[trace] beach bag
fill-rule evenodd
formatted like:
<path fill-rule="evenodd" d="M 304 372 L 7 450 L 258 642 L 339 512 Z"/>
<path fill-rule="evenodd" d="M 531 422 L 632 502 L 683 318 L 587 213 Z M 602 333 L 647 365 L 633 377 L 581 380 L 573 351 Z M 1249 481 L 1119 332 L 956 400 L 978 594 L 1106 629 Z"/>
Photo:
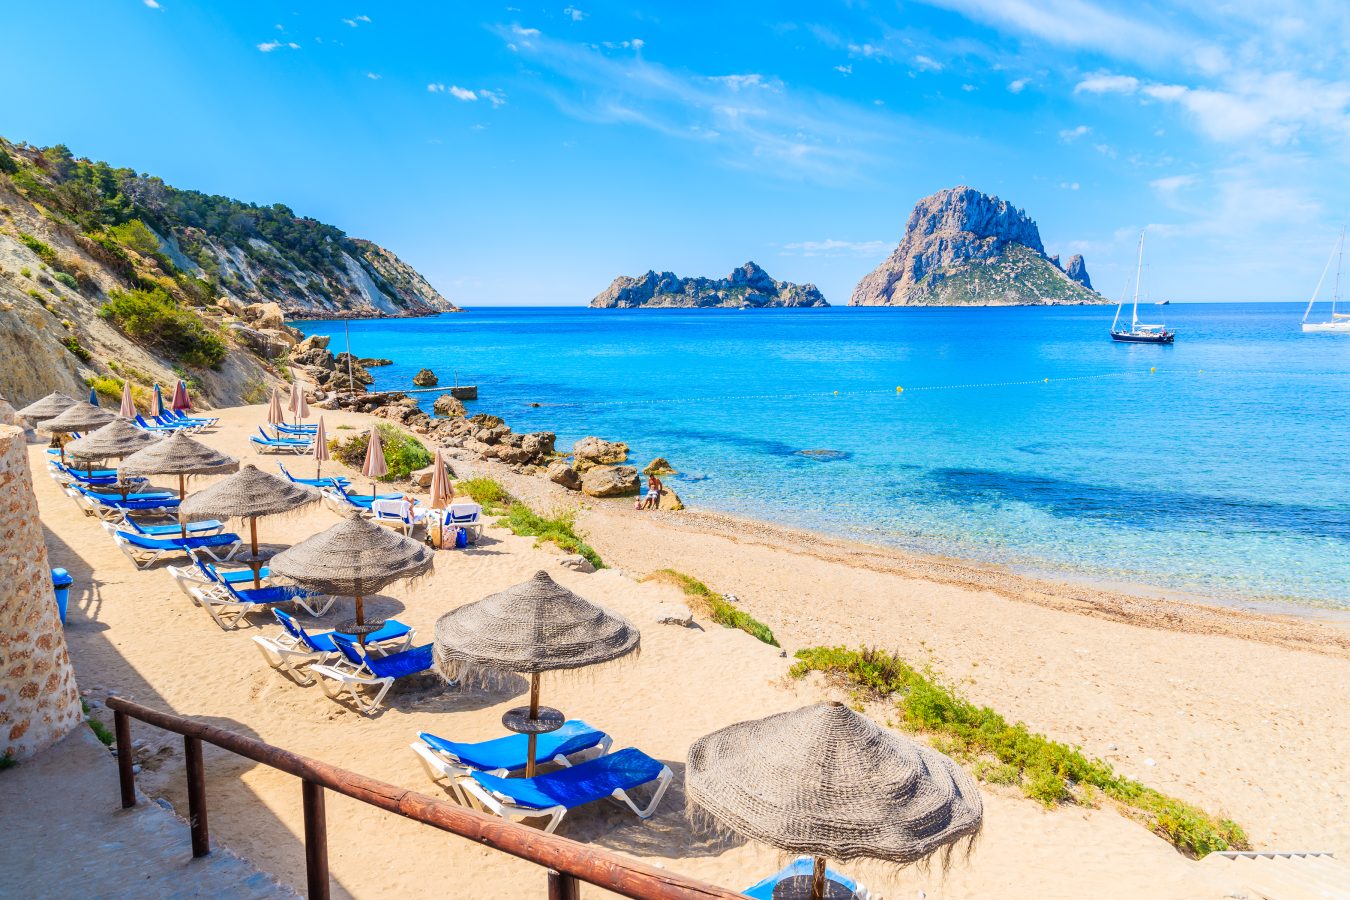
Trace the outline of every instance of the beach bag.
<path fill-rule="evenodd" d="M 454 535 L 454 547 L 458 549 L 465 549 L 468 545 L 467 531 L 463 528 L 456 528 Z"/>

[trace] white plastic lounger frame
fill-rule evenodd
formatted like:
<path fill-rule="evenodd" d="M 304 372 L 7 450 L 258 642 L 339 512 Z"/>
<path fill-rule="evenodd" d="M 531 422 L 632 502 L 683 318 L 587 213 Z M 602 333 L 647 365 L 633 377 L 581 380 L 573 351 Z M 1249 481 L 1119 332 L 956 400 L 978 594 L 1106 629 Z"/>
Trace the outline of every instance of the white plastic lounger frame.
<path fill-rule="evenodd" d="M 264 659 L 270 667 L 279 671 L 299 674 L 299 669 L 317 664 L 323 664 L 341 656 L 339 651 L 315 651 L 301 643 L 298 638 L 284 630 L 276 637 L 254 636 L 253 639 Z M 401 651 L 410 647 L 416 633 L 416 628 L 411 628 L 397 643 L 391 641 L 366 645 L 367 652 L 382 655 Z M 301 683 L 305 685 L 313 683 L 313 676 Z"/>
<path fill-rule="evenodd" d="M 341 700 L 344 693 L 349 695 L 360 711 L 367 714 L 372 713 L 381 706 L 383 700 L 396 680 L 393 676 L 377 677 L 370 673 L 362 674 L 364 667 L 360 671 L 344 660 L 335 664 L 315 664 L 310 667 L 310 672 L 320 677 L 320 685 L 325 695 L 334 700 Z M 375 690 L 373 697 L 363 693 L 362 688 Z"/>
<path fill-rule="evenodd" d="M 424 526 L 429 512 L 426 508 L 405 499 L 385 498 L 372 501 L 371 510 L 375 521 L 381 524 L 391 525 L 401 530 L 406 536 L 410 536 L 419 526 Z"/>
<path fill-rule="evenodd" d="M 469 806 L 469 798 L 457 781 L 467 778 L 471 772 L 480 771 L 505 778 L 511 771 L 503 768 L 485 770 L 464 764 L 449 754 L 418 740 L 408 745 L 418 756 L 432 782 L 440 784 L 442 779 L 447 780 L 443 786 L 462 803 Z M 549 759 L 537 759 L 538 765 L 555 764 L 562 767 L 569 767 L 577 763 L 600 757 L 609 752 L 613 738 L 606 734 L 597 745 L 569 756 L 558 754 Z"/>
<path fill-rule="evenodd" d="M 518 806 L 507 797 L 488 790 L 470 777 L 464 777 L 457 780 L 462 792 L 485 809 L 509 821 L 534 818 L 549 817 L 549 821 L 544 829 L 545 833 L 553 833 L 569 810 L 561 805 L 540 809 Z M 641 808 L 624 789 L 616 789 L 608 796 L 625 804 L 639 818 L 645 820 L 653 815 L 664 795 L 673 777 L 672 769 L 665 765 L 657 778 L 657 787 L 649 803 Z"/>
<path fill-rule="evenodd" d="M 147 548 L 136 546 L 119 534 L 119 530 L 116 523 L 103 520 L 102 525 L 113 538 L 117 546 L 138 569 L 145 570 L 167 554 L 187 551 L 171 547 L 161 548 Z M 242 546 L 242 542 L 236 539 L 233 544 L 210 547 L 195 547 L 192 552 L 203 552 L 216 562 L 228 562 Z"/>

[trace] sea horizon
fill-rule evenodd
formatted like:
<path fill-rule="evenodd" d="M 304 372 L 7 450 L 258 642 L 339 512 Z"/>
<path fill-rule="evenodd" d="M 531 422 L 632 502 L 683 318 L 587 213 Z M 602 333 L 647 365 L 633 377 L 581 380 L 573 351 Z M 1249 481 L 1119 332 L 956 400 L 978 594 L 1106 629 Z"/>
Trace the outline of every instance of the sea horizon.
<path fill-rule="evenodd" d="M 1334 445 L 1346 427 L 1310 414 L 1345 394 L 1346 361 L 1337 339 L 1300 333 L 1297 301 L 1148 304 L 1181 334 L 1173 348 L 1113 345 L 1107 333 L 1115 305 L 1043 307 L 836 307 L 808 310 L 598 310 L 566 306 L 481 307 L 431 318 L 346 320 L 355 355 L 390 357 L 394 365 L 371 369 L 375 390 L 407 388 L 423 366 L 437 372 L 441 385 L 477 383 L 481 397 L 469 410 L 500 415 L 517 431 L 554 430 L 560 452 L 588 434 L 629 442 L 635 466 L 665 455 L 680 472 L 669 481 L 686 502 L 705 508 L 925 554 L 996 564 L 1016 571 L 1244 605 L 1257 604 L 1307 612 L 1350 609 L 1350 571 L 1344 552 L 1350 536 L 1350 491 L 1338 484 L 1316 448 Z M 334 335 L 333 351 L 343 350 L 343 321 L 295 322 L 304 332 Z M 428 412 L 439 391 L 414 395 Z"/>

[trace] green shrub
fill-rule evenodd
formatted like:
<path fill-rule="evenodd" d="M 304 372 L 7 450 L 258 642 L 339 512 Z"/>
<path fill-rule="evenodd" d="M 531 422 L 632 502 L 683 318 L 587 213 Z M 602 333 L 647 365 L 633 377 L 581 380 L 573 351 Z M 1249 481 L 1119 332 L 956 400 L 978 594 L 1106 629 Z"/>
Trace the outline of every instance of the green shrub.
<path fill-rule="evenodd" d="M 972 764 L 977 777 L 993 771 L 1000 783 L 1019 784 L 1024 794 L 1050 807 L 1061 802 L 1091 805 L 1097 790 L 1118 803 L 1127 813 L 1196 859 L 1215 851 L 1248 849 L 1245 831 L 1232 820 L 1216 818 L 1202 810 L 1116 773 L 1108 762 L 1084 756 L 1080 750 L 1031 732 L 1023 723 L 1010 724 L 990 707 L 978 707 L 938 681 L 930 671 L 919 671 L 895 655 L 878 650 L 819 647 L 798 651 L 789 675 L 799 678 L 814 670 L 852 686 L 860 696 L 877 700 L 898 697 L 898 707 L 905 725 L 931 735 L 943 751 Z"/>
<path fill-rule="evenodd" d="M 458 492 L 467 494 L 489 514 L 497 514 L 505 512 L 507 507 L 514 502 L 506 488 L 497 481 L 487 477 L 477 477 L 457 482 L 455 486 Z"/>
<path fill-rule="evenodd" d="M 109 227 L 108 232 L 117 242 L 145 256 L 158 257 L 161 253 L 160 244 L 158 239 L 148 226 L 139 219 L 133 219 L 125 223 Z"/>
<path fill-rule="evenodd" d="M 546 541 L 555 544 L 567 552 L 582 555 L 596 570 L 606 567 L 598 553 L 575 532 L 575 515 L 569 511 L 557 511 L 551 516 L 542 516 L 520 501 L 514 501 L 507 510 L 506 517 L 499 521 L 517 535 L 537 537 L 536 544 Z"/>
<path fill-rule="evenodd" d="M 413 436 L 388 423 L 378 423 L 378 427 L 386 466 L 389 472 L 379 480 L 388 481 L 407 478 L 412 472 L 431 464 L 432 457 L 423 444 Z M 369 441 L 369 432 L 365 431 L 344 441 L 330 440 L 330 447 L 337 459 L 347 465 L 359 469 L 364 463 Z"/>
<path fill-rule="evenodd" d="M 52 247 L 33 235 L 21 232 L 18 236 L 19 240 L 43 261 L 49 265 L 55 265 L 57 260 L 57 253 Z"/>
<path fill-rule="evenodd" d="M 125 332 L 163 350 L 173 357 L 191 365 L 216 367 L 227 355 L 228 345 L 192 311 L 179 307 L 163 289 L 115 291 L 109 295 L 109 301 L 100 310 L 100 315 L 115 322 Z"/>
<path fill-rule="evenodd" d="M 770 628 L 726 600 L 724 596 L 714 591 L 702 582 L 690 576 L 672 569 L 663 569 L 652 573 L 647 579 L 672 584 L 683 591 L 691 608 L 708 615 L 710 619 L 729 628 L 739 629 L 769 645 L 780 646 Z"/>
<path fill-rule="evenodd" d="M 4 771 L 18 765 L 17 760 L 8 749 L 3 756 L 0 756 L 0 771 Z"/>
<path fill-rule="evenodd" d="M 0 173 L 9 174 L 15 174 L 18 170 L 18 165 L 3 147 L 0 147 Z"/>
<path fill-rule="evenodd" d="M 85 379 L 86 385 L 91 388 L 102 398 L 116 404 L 120 404 L 123 386 L 123 379 L 115 376 L 96 375 Z M 142 412 L 149 412 L 153 406 L 153 394 L 151 390 L 133 382 L 132 387 L 133 404 Z"/>
<path fill-rule="evenodd" d="M 65 272 L 58 272 L 54 274 L 54 278 L 71 289 L 78 291 L 80 286 L 76 278 Z"/>
<path fill-rule="evenodd" d="M 115 745 L 115 735 L 106 725 L 91 716 L 88 704 L 82 699 L 81 703 L 86 722 L 101 743 L 109 747 Z M 131 753 L 131 748 L 121 748 L 123 752 Z"/>
<path fill-rule="evenodd" d="M 75 336 L 72 335 L 65 338 L 62 342 L 63 346 L 71 353 L 83 362 L 88 362 L 92 359 L 92 355 L 87 349 L 83 347 Z"/>
<path fill-rule="evenodd" d="M 20 276 L 31 279 L 32 277 L 32 270 L 28 267 L 21 267 L 20 272 Z"/>

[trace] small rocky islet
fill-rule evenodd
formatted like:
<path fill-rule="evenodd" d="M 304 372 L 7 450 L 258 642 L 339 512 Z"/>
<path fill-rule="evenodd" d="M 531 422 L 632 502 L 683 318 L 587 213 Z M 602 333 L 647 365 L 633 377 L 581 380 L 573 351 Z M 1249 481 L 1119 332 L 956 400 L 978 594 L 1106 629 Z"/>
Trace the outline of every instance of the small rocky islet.
<path fill-rule="evenodd" d="M 681 278 L 670 272 L 649 271 L 640 277 L 620 276 L 590 302 L 590 308 L 792 308 L 825 307 L 829 305 L 814 284 L 798 284 L 775 280 L 751 260 L 724 278 L 689 277 Z"/>

